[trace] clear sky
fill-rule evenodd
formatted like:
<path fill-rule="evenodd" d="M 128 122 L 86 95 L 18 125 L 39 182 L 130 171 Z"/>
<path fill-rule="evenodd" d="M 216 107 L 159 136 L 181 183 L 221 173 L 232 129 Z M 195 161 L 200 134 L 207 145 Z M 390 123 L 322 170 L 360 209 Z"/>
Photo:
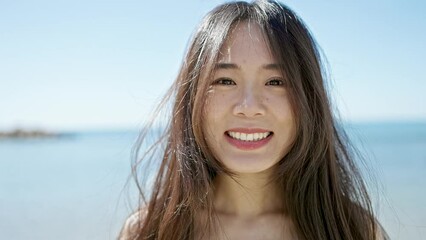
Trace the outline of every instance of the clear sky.
<path fill-rule="evenodd" d="M 93 1 L 81 0 L 65 1 L 47 0 L 27 1 L 23 0 L 13 1 L 0 0 L 0 129 L 19 127 L 39 127 L 56 130 L 74 130 L 96 128 L 110 128 L 137 127 L 158 102 L 176 75 L 190 36 L 203 15 L 222 1 L 214 0 L 115 1 L 99 0 Z M 327 56 L 332 73 L 333 98 L 344 119 L 352 121 L 426 121 L 426 1 L 405 0 L 347 1 L 313 1 L 292 0 L 284 1 L 304 19 Z"/>

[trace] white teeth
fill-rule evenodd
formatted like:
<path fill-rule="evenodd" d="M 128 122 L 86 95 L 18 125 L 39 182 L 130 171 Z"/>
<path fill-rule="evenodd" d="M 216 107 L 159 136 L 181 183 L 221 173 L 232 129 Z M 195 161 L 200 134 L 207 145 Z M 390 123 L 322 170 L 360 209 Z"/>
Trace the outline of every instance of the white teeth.
<path fill-rule="evenodd" d="M 254 134 L 247 134 L 247 141 L 253 141 L 254 137 Z"/>
<path fill-rule="evenodd" d="M 240 139 L 246 141 L 247 141 L 247 134 L 245 133 L 241 133 Z"/>
<path fill-rule="evenodd" d="M 235 139 L 241 140 L 244 141 L 258 141 L 263 139 L 269 136 L 271 132 L 258 133 L 246 134 L 248 133 L 233 132 L 229 131 L 228 134 L 230 136 Z"/>
<path fill-rule="evenodd" d="M 253 138 L 256 142 L 259 138 L 259 133 L 254 133 L 254 136 Z"/>

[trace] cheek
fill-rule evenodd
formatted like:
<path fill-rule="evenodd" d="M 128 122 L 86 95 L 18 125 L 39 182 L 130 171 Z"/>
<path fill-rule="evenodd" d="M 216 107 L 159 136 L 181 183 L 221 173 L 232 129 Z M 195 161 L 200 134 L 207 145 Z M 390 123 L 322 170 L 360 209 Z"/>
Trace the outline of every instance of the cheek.
<path fill-rule="evenodd" d="M 283 119 L 291 119 L 293 118 L 293 114 L 290 102 L 287 96 L 283 95 L 276 95 L 278 96 L 273 96 L 265 97 L 264 102 L 274 113 L 278 118 Z"/>
<path fill-rule="evenodd" d="M 220 147 L 219 141 L 219 137 L 217 133 L 217 129 L 220 128 L 220 112 L 219 114 L 221 104 L 223 104 L 217 94 L 209 92 L 206 98 L 206 101 L 203 107 L 203 124 L 202 122 L 205 142 L 206 140 L 207 147 L 212 155 L 217 159 L 218 158 L 217 153 Z"/>
<path fill-rule="evenodd" d="M 207 93 L 206 101 L 203 108 L 203 130 L 206 135 L 207 140 L 208 139 L 214 137 L 215 128 L 217 128 L 220 123 L 219 121 L 221 118 L 221 114 L 220 112 L 222 107 L 224 103 L 221 100 L 220 94 L 216 93 L 212 91 Z"/>
<path fill-rule="evenodd" d="M 296 134 L 296 121 L 290 101 L 287 97 L 280 96 L 272 97 L 265 98 L 265 103 L 273 113 L 277 122 L 280 126 L 280 128 L 284 130 L 286 138 L 290 139 L 294 139 Z"/>
<path fill-rule="evenodd" d="M 204 109 L 204 113 L 208 120 L 221 119 L 221 114 L 222 116 L 225 111 L 226 107 L 230 104 L 230 102 L 226 94 L 222 93 L 209 92 L 207 97 L 206 102 Z"/>

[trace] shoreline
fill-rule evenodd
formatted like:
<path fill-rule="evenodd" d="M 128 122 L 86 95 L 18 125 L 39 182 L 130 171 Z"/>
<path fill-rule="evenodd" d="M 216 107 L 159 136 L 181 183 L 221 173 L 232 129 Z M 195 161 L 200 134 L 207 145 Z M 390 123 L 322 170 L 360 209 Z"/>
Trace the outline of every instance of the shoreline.
<path fill-rule="evenodd" d="M 55 138 L 60 136 L 60 134 L 58 133 L 37 129 L 33 129 L 33 130 L 17 128 L 10 131 L 0 131 L 0 139 L 30 139 L 51 138 Z"/>

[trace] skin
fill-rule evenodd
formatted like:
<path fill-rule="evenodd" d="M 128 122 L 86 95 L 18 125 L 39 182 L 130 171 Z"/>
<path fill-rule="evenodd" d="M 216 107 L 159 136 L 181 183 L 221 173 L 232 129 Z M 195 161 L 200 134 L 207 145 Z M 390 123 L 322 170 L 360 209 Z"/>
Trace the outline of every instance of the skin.
<path fill-rule="evenodd" d="M 277 62 L 272 56 L 261 29 L 256 23 L 240 22 L 228 37 L 221 51 L 217 66 L 229 66 L 225 68 L 219 67 L 215 70 L 206 101 L 203 128 L 208 145 L 217 159 L 236 174 L 233 180 L 229 175 L 218 175 L 215 180 L 214 206 L 218 216 L 218 225 L 220 230 L 216 236 L 210 236 L 211 239 L 284 239 L 294 239 L 291 220 L 284 216 L 279 188 L 269 181 L 271 175 L 278 162 L 289 152 L 295 136 L 295 118 L 291 108 L 288 91 L 285 82 L 285 77 L 276 67 Z M 228 141 L 227 132 L 231 129 L 241 129 L 246 130 L 259 129 L 273 133 L 267 143 L 256 149 L 240 149 Z"/>

